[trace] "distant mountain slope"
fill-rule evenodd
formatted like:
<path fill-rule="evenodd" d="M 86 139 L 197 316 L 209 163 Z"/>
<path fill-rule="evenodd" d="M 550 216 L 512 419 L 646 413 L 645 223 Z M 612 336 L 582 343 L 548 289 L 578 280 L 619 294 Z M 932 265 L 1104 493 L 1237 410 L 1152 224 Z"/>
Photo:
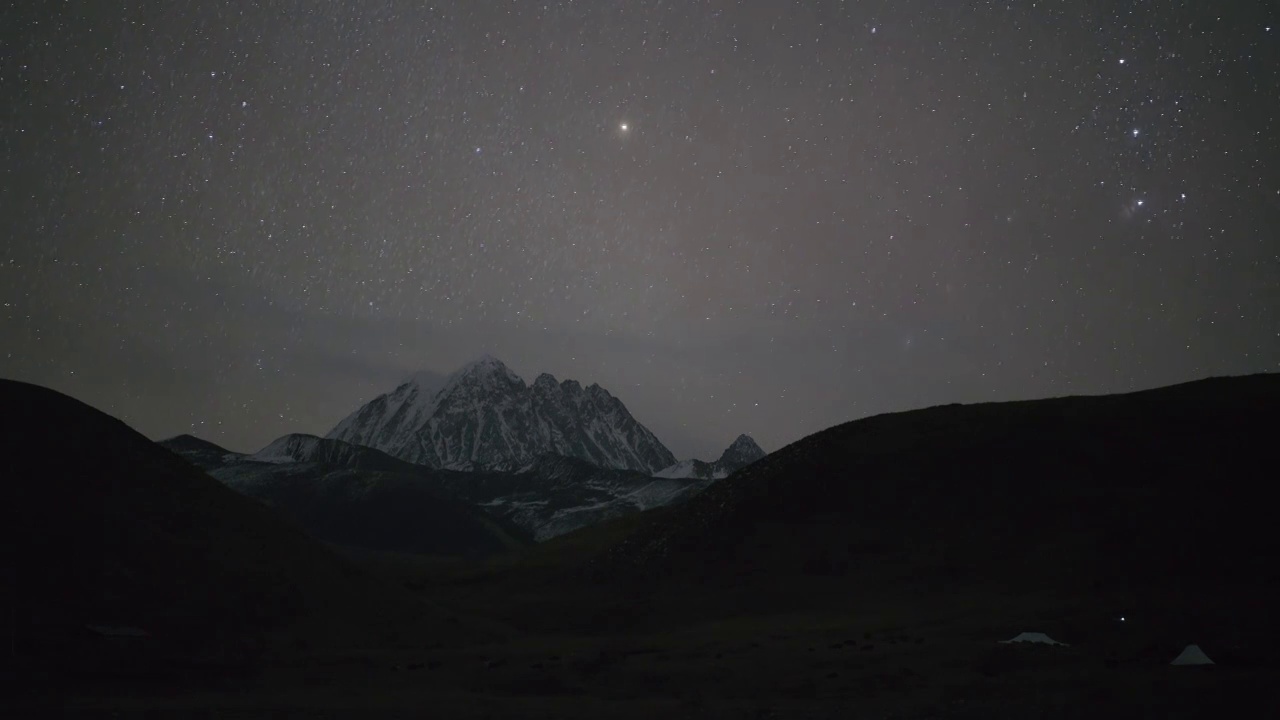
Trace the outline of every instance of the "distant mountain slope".
<path fill-rule="evenodd" d="M 529 544 L 532 534 L 441 489 L 432 469 L 400 461 L 374 449 L 308 435 L 294 434 L 283 436 L 252 455 L 215 457 L 192 449 L 189 444 L 161 441 L 162 445 L 202 465 L 211 476 L 240 493 L 269 504 L 320 540 L 363 549 L 437 555 L 469 555 L 499 553 Z"/>
<path fill-rule="evenodd" d="M 795 578 L 848 577 L 931 592 L 974 584 L 1096 592 L 1146 592 L 1152 604 L 1212 596 L 1215 587 L 1240 586 L 1280 588 L 1280 545 L 1271 502 L 1275 439 L 1280 436 L 1280 375 L 1213 379 L 1131 394 L 931 408 L 864 419 L 819 432 L 774 453 L 639 528 L 624 541 L 609 549 L 594 567 L 610 577 L 645 582 L 642 578 L 773 585 Z"/>
<path fill-rule="evenodd" d="M 580 459 L 547 454 L 518 473 L 487 473 L 437 472 L 434 480 L 442 488 L 530 531 L 538 541 L 544 540 L 611 519 L 664 505 L 681 502 L 705 489 L 710 481 L 653 478 L 646 474 L 631 471 L 602 469 Z"/>
<path fill-rule="evenodd" d="M 211 475 L 237 491 L 266 503 L 294 520 L 318 539 L 354 548 L 432 555 L 485 555 L 513 550 L 530 544 L 533 535 L 500 517 L 493 517 L 477 507 L 441 490 L 428 474 L 339 467 L 320 463 L 273 463 L 247 462 L 209 471 Z"/>
<path fill-rule="evenodd" d="M 188 434 L 183 434 L 158 442 L 171 451 L 180 455 L 202 468 L 208 466 L 220 466 L 234 460 L 244 457 L 243 453 L 235 453 L 209 441 L 204 440 Z"/>
<path fill-rule="evenodd" d="M 326 437 L 374 448 L 408 462 L 442 469 L 516 471 L 543 455 L 556 454 L 583 459 L 605 468 L 653 472 L 672 464 L 675 458 L 650 431 L 632 417 L 622 402 L 595 384 L 584 389 L 576 381 L 559 382 L 544 373 L 530 386 L 498 360 L 487 356 L 440 381 L 436 376 L 421 373 L 387 394 L 380 395 L 340 422 Z"/>
<path fill-rule="evenodd" d="M 12 671 L 37 674 L 54 667 L 61 682 L 71 682 L 80 672 L 93 675 L 178 672 L 176 658 L 197 656 L 238 662 L 253 654 L 267 633 L 312 617 L 359 605 L 360 581 L 346 564 L 262 505 L 242 497 L 113 418 L 54 390 L 0 379 L 0 405 L 22 409 L 22 421 L 8 424 L 0 439 L 6 505 L 11 509 L 5 527 L 10 558 L 1 594 L 9 637 L 5 644 Z M 140 629 L 144 637 L 133 644 L 144 649 L 122 658 L 96 642 L 90 627 Z M 175 443 L 205 454 L 222 450 L 183 438 Z"/>
<path fill-rule="evenodd" d="M 251 461 L 267 463 L 320 463 L 352 469 L 362 469 L 392 472 L 418 472 L 421 467 L 390 456 L 376 449 L 352 444 L 339 440 L 322 438 L 312 435 L 295 433 L 283 436 L 245 458 Z"/>
<path fill-rule="evenodd" d="M 621 516 L 685 500 L 706 488 L 711 480 L 681 478 L 664 479 L 633 471 L 602 469 L 580 459 L 546 454 L 516 472 L 469 472 L 442 470 L 406 463 L 372 449 L 305 435 L 286 435 L 250 456 L 210 453 L 186 441 L 164 440 L 160 444 L 188 459 L 231 488 L 276 507 L 320 539 L 354 547 L 426 554 L 483 554 L 507 550 L 535 540 L 540 541 Z"/>
<path fill-rule="evenodd" d="M 655 478 L 693 478 L 711 480 L 723 479 L 743 467 L 764 457 L 766 454 L 752 438 L 744 434 L 739 436 L 721 455 L 715 462 L 710 463 L 695 459 L 682 461 L 654 473 Z"/>

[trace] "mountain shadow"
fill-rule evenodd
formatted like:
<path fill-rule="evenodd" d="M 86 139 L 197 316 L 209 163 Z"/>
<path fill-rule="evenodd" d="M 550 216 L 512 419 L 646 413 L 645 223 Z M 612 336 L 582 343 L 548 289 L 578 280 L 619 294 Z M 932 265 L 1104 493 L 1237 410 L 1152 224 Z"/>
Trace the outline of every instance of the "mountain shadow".
<path fill-rule="evenodd" d="M 237 492 L 263 502 L 294 521 L 318 540 L 366 550 L 449 556 L 481 556 L 523 548 L 533 541 L 530 533 L 503 518 L 493 515 L 445 490 L 437 478 L 440 472 L 399 460 L 374 449 L 308 435 L 294 434 L 282 437 L 251 456 L 215 456 L 190 449 L 192 444 L 168 439 L 160 444 L 195 462 L 208 461 L 203 467 L 211 476 Z"/>

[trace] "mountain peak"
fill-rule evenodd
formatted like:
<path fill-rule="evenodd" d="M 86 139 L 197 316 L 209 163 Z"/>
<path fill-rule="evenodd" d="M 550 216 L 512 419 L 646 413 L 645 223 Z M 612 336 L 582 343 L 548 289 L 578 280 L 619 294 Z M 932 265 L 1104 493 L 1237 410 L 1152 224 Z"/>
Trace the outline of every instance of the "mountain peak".
<path fill-rule="evenodd" d="M 741 433 L 713 464 L 695 459 L 683 461 L 667 467 L 656 473 L 656 477 L 714 480 L 726 477 L 741 468 L 767 455 L 750 436 Z"/>
<path fill-rule="evenodd" d="M 502 387 L 511 388 L 525 388 L 524 380 L 515 373 L 499 359 L 486 354 L 462 367 L 452 374 L 446 384 L 446 388 L 442 390 L 442 394 L 449 392 L 449 388 L 455 387 L 459 385 L 477 385 L 486 389 L 493 389 Z"/>
<path fill-rule="evenodd" d="M 471 373 L 475 372 L 484 373 L 506 373 L 515 374 L 499 359 L 489 354 L 485 354 L 466 364 L 458 370 L 457 374 Z"/>
<path fill-rule="evenodd" d="M 426 393 L 416 386 L 403 386 L 394 392 L 374 399 L 338 424 L 326 437 L 375 448 L 400 459 L 439 468 L 500 470 L 524 467 L 540 454 L 553 453 L 574 457 L 602 467 L 649 472 L 669 465 L 675 459 L 654 435 L 627 412 L 619 400 L 594 383 L 586 390 L 575 380 L 559 382 L 549 374 L 540 374 L 531 387 L 493 355 L 485 355 L 452 373 L 439 390 Z"/>
<path fill-rule="evenodd" d="M 763 457 L 767 454 L 749 435 L 740 434 L 734 441 L 722 454 L 716 464 L 723 465 L 734 465 L 740 467 L 755 461 Z"/>
<path fill-rule="evenodd" d="M 468 365 L 484 365 L 502 367 L 506 367 L 504 363 L 499 359 L 491 354 L 487 353 L 483 353 Z"/>

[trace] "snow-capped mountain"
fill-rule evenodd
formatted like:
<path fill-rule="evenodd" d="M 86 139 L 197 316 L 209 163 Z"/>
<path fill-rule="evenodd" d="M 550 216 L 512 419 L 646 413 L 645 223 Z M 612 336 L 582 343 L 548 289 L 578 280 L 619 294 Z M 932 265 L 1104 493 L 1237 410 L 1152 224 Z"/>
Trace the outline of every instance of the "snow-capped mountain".
<path fill-rule="evenodd" d="M 237 454 L 193 437 L 180 436 L 161 443 L 233 489 L 272 504 L 326 541 L 413 552 L 467 552 L 492 550 L 524 532 L 540 541 L 616 517 L 686 500 L 721 478 L 765 454 L 748 436 L 741 436 L 713 463 L 692 460 L 676 464 L 671 453 L 606 390 L 542 374 L 530 386 L 493 357 L 485 357 L 446 377 L 419 372 L 391 392 L 378 397 L 342 421 L 326 438 L 303 434 L 285 435 L 250 456 Z M 484 530 L 487 522 L 497 523 L 493 532 Z M 405 513 L 422 518 L 416 526 Z"/>
<path fill-rule="evenodd" d="M 582 459 L 601 467 L 650 473 L 673 464 L 675 458 L 649 430 L 631 416 L 622 402 L 596 384 L 583 388 L 577 381 L 558 382 L 551 374 L 541 374 L 531 386 L 495 358 L 486 355 L 442 380 L 431 374 L 418 374 L 389 393 L 377 397 L 340 422 L 326 437 L 377 449 L 404 461 L 442 469 L 514 471 L 530 466 L 539 456 L 553 454 Z"/>
<path fill-rule="evenodd" d="M 695 459 L 680 461 L 653 474 L 657 478 L 718 480 L 727 477 L 737 470 L 767 455 L 749 435 L 742 434 L 727 448 L 715 462 L 709 463 Z"/>

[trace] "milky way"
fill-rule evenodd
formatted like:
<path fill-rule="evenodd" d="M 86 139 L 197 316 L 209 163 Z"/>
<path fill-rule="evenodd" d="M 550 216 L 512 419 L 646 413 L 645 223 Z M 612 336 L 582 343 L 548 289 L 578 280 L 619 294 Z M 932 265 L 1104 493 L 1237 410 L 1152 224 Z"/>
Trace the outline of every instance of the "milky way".
<path fill-rule="evenodd" d="M 1280 8 L 1264 2 L 522 2 L 369 2 L 10 3 L 0 11 L 0 142 L 5 240 L 0 250 L 0 375 L 49 385 L 109 411 L 155 438 L 187 432 L 250 451 L 287 431 L 323 432 L 361 403 L 416 370 L 447 371 L 488 351 L 530 380 L 541 371 L 606 386 L 680 456 L 710 457 L 744 431 L 770 450 L 843 420 L 931 404 L 1131 390 L 1206 376 L 1280 369 Z"/>

